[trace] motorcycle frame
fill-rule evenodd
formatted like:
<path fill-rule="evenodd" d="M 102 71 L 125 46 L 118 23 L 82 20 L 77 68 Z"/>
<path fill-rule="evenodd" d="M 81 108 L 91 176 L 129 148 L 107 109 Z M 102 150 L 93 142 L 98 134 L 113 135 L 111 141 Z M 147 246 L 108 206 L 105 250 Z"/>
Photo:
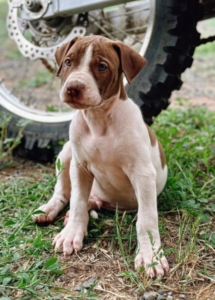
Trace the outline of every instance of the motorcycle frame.
<path fill-rule="evenodd" d="M 14 7 L 22 7 L 21 14 L 21 18 L 28 20 L 47 19 L 56 17 L 60 16 L 61 17 L 66 17 L 71 16 L 75 14 L 79 14 L 94 10 L 103 9 L 103 8 L 117 5 L 124 4 L 127 2 L 137 1 L 135 0 L 127 0 L 129 1 L 123 0 L 74 0 L 70 1 L 62 0 L 46 0 L 42 1 L 38 0 L 16 0 L 12 2 Z M 198 0 L 201 5 L 202 3 L 203 14 L 202 19 L 207 19 L 215 17 L 215 0 Z M 37 7 L 39 3 L 40 9 L 34 12 L 30 7 L 36 5 Z"/>
<path fill-rule="evenodd" d="M 24 9 L 21 14 L 23 19 L 31 20 L 52 18 L 60 16 L 63 17 L 72 16 L 72 15 L 94 10 L 101 9 L 112 6 L 121 4 L 125 4 L 127 2 L 137 1 L 135 0 L 131 0 L 127 1 L 123 0 L 90 0 L 92 1 L 86 0 L 75 0 L 71 1 L 61 0 L 43 1 L 42 4 L 41 10 L 37 11 L 31 11 L 27 5 L 26 6 L 27 1 L 14 1 L 14 7 L 22 6 Z M 37 0 L 31 0 L 31 4 L 39 1 Z M 43 14 L 40 12 L 43 11 Z"/>

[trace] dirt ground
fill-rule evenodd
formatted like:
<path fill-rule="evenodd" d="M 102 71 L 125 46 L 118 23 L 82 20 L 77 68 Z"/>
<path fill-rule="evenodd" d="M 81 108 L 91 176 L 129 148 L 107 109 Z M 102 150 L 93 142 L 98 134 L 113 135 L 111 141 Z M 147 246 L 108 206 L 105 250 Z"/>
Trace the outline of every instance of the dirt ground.
<path fill-rule="evenodd" d="M 183 84 L 181 90 L 173 92 L 170 100 L 171 102 L 170 108 L 173 107 L 192 105 L 196 105 L 205 106 L 212 110 L 215 110 L 215 52 L 213 56 L 212 52 L 211 54 L 207 55 L 194 55 L 194 61 L 191 68 L 186 70 L 182 75 Z M 200 22 L 197 29 L 201 33 L 203 37 L 214 35 L 214 26 L 208 26 L 208 22 Z"/>
<path fill-rule="evenodd" d="M 174 107 L 185 106 L 185 107 L 189 105 L 194 106 L 198 105 L 207 107 L 211 110 L 215 110 L 215 63 L 210 63 L 208 58 L 195 58 L 192 68 L 187 70 L 182 76 L 184 82 L 182 88 L 178 91 L 173 92 L 170 100 L 171 102 L 170 108 Z"/>

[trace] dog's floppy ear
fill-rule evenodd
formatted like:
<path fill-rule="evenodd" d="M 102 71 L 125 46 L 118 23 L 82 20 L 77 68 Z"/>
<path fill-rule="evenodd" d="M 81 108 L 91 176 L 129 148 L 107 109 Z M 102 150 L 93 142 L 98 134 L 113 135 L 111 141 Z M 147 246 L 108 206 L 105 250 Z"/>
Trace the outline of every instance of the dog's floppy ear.
<path fill-rule="evenodd" d="M 119 56 L 121 63 L 122 70 L 124 73 L 128 82 L 131 83 L 131 82 L 139 73 L 144 67 L 147 63 L 145 59 L 137 52 L 130 47 L 126 45 L 120 41 L 113 42 L 113 46 L 117 52 Z"/>
<path fill-rule="evenodd" d="M 68 42 L 64 44 L 58 48 L 57 49 L 55 53 L 55 58 L 57 63 L 59 67 L 57 71 L 56 75 L 59 76 L 61 72 L 63 61 L 65 56 L 69 50 L 74 44 L 78 38 L 79 37 L 75 37 L 75 38 Z"/>

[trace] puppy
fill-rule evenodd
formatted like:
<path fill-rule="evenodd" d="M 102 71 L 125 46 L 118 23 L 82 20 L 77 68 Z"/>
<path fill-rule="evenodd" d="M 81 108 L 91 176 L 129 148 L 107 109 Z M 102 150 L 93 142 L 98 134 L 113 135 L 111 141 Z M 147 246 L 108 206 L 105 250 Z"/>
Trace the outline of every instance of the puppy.
<path fill-rule="evenodd" d="M 58 48 L 55 55 L 59 67 L 58 72 L 62 80 L 62 87 L 60 93 L 60 100 L 75 109 L 77 109 L 69 130 L 69 141 L 64 146 L 58 157 L 64 169 L 59 173 L 53 196 L 48 203 L 38 208 L 45 213 L 34 217 L 37 223 L 51 222 L 70 200 L 70 212 L 67 216 L 66 225 L 62 231 L 55 237 L 53 244 L 56 250 L 63 248 L 64 255 L 69 255 L 74 251 L 80 251 L 83 246 L 83 239 L 87 234 L 87 229 L 90 211 L 101 207 L 112 210 L 129 211 L 138 210 L 136 226 L 139 249 L 135 259 L 135 267 L 143 266 L 150 277 L 161 277 L 169 269 L 167 261 L 162 251 L 158 226 L 157 197 L 164 187 L 167 177 L 167 167 L 163 150 L 154 133 L 143 121 L 141 113 L 137 105 L 127 97 L 123 84 L 123 72 L 129 83 L 144 67 L 147 61 L 132 49 L 119 41 L 113 41 L 100 36 L 88 36 L 84 37 L 78 37 Z M 159 252 L 160 259 L 156 261 L 155 252 Z M 154 243 L 153 250 L 150 240 L 149 235 L 153 238 Z M 148 267 L 155 261 L 154 267 Z"/>

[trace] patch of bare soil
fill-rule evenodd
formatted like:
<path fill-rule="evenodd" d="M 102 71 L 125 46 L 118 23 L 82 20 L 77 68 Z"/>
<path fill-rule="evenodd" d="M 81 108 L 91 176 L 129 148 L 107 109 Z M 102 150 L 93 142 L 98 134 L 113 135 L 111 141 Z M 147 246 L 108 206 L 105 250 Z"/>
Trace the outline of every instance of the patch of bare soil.
<path fill-rule="evenodd" d="M 72 291 L 77 290 L 78 286 L 93 278 L 97 279 L 98 283 L 93 290 L 102 292 L 98 299 L 110 300 L 124 299 L 135 300 L 133 299 L 143 300 L 144 291 L 138 292 L 138 286 L 143 285 L 147 291 L 154 291 L 163 295 L 163 300 L 167 299 L 172 300 L 190 299 L 201 300 L 215 300 L 215 282 L 197 271 L 203 269 L 206 264 L 209 271 L 214 271 L 213 258 L 214 260 L 214 250 L 210 248 L 206 251 L 203 245 L 204 241 L 199 240 L 197 251 L 187 251 L 185 259 L 181 263 L 177 262 L 176 251 L 183 252 L 188 241 L 184 240 L 180 249 L 175 245 L 178 245 L 179 219 L 180 218 L 177 212 L 167 213 L 164 219 L 166 230 L 165 236 L 162 240 L 165 248 L 172 248 L 177 249 L 174 253 L 169 255 L 168 258 L 171 268 L 169 273 L 164 280 L 157 281 L 153 281 L 146 277 L 143 272 L 138 273 L 138 280 L 132 283 L 129 277 L 119 275 L 128 272 L 118 247 L 111 248 L 110 242 L 105 237 L 112 232 L 111 221 L 110 226 L 106 226 L 104 236 L 96 242 L 85 245 L 83 249 L 79 254 L 66 258 L 59 254 L 59 260 L 65 264 L 65 273 L 54 283 L 60 287 L 64 287 Z M 156 297 L 151 299 L 160 299 Z"/>
<path fill-rule="evenodd" d="M 12 179 L 27 179 L 38 180 L 36 181 L 42 180 L 42 175 L 45 173 L 54 174 L 54 169 L 55 169 L 54 165 L 49 163 L 44 165 L 36 163 L 32 161 L 17 157 L 14 157 L 13 160 L 9 166 L 0 170 L 0 181 L 2 182 L 6 182 Z"/>
<path fill-rule="evenodd" d="M 173 107 L 201 106 L 207 107 L 211 110 L 215 110 L 215 52 L 214 55 L 210 54 L 194 55 L 194 61 L 191 68 L 186 70 L 182 75 L 182 81 L 184 82 L 181 89 L 173 92 L 170 100 L 171 102 L 170 108 Z M 198 31 L 202 33 L 206 37 L 214 34 L 214 27 L 208 27 L 206 22 L 200 22 L 198 26 Z"/>
<path fill-rule="evenodd" d="M 66 110 L 62 105 L 62 104 L 59 100 L 59 92 L 61 83 L 59 78 L 57 78 L 55 70 L 55 64 L 52 63 L 52 67 L 54 68 L 53 74 L 47 69 L 41 60 L 31 60 L 27 58 L 22 57 L 18 52 L 17 47 L 13 40 L 8 39 L 6 45 L 1 49 L 0 62 L 0 81 L 4 84 L 8 91 L 12 93 L 23 104 L 32 108 L 37 109 L 44 111 L 53 111 L 50 109 L 54 109 L 58 111 Z"/>
<path fill-rule="evenodd" d="M 203 57 L 201 58 L 195 58 L 194 62 L 191 68 L 186 71 L 182 76 L 184 83 L 182 87 L 179 91 L 174 91 L 170 99 L 171 103 L 170 107 L 177 107 L 181 106 L 185 107 L 190 106 L 203 106 L 207 107 L 211 110 L 215 110 L 215 58 L 213 62 L 209 61 L 209 57 Z"/>

